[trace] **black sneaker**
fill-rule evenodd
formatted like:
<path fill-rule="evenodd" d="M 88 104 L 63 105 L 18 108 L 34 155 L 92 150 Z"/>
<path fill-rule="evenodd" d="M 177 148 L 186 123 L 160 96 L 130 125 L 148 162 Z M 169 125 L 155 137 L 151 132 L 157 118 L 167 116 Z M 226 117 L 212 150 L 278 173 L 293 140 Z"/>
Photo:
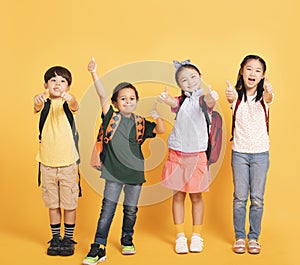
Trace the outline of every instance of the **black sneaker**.
<path fill-rule="evenodd" d="M 136 253 L 136 251 L 134 245 L 132 241 L 132 236 L 128 235 L 126 235 L 121 238 L 121 253 L 124 255 L 131 255 Z"/>
<path fill-rule="evenodd" d="M 98 243 L 93 243 L 92 245 L 91 243 L 91 248 L 89 252 L 83 261 L 82 264 L 87 265 L 95 265 L 100 262 L 102 262 L 106 260 L 106 249 L 104 248 L 100 248 L 100 244 Z"/>
<path fill-rule="evenodd" d="M 60 237 L 55 237 L 51 239 L 48 243 L 50 243 L 50 245 L 47 250 L 47 254 L 51 256 L 56 256 L 60 254 L 60 252 L 62 240 Z"/>
<path fill-rule="evenodd" d="M 77 244 L 74 240 L 70 238 L 64 237 L 62 241 L 59 255 L 62 256 L 70 256 L 74 254 L 74 245 Z"/>

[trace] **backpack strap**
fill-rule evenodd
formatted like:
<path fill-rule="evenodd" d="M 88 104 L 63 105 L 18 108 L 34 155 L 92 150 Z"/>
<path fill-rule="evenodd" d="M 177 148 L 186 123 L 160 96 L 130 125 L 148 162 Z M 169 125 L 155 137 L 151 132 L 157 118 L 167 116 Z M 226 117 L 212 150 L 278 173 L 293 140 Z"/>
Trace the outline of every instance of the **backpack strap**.
<path fill-rule="evenodd" d="M 233 137 L 235 126 L 236 115 L 237 109 L 240 104 L 242 99 L 238 97 L 234 110 L 232 118 L 232 123 L 231 136 L 232 134 L 230 141 L 233 141 Z"/>
<path fill-rule="evenodd" d="M 207 109 L 207 105 L 204 99 L 204 95 L 202 95 L 201 97 L 200 95 L 199 102 L 205 117 L 206 121 L 208 137 L 208 146 L 206 152 L 207 157 L 208 161 L 209 161 L 211 150 L 210 130 L 211 120 L 210 121 L 209 115 Z"/>
<path fill-rule="evenodd" d="M 264 110 L 265 115 L 265 119 L 266 123 L 267 132 L 269 135 L 269 110 L 268 108 L 268 112 L 267 112 L 265 104 L 263 98 L 261 98 L 260 102 Z"/>
<path fill-rule="evenodd" d="M 135 118 L 136 130 L 136 139 L 138 143 L 138 144 L 142 144 L 144 140 L 143 138 L 145 129 L 145 122 L 144 118 L 138 115 L 134 114 Z"/>
<path fill-rule="evenodd" d="M 105 133 L 103 140 L 106 145 L 111 139 L 112 139 L 114 134 L 116 131 L 117 127 L 118 127 L 121 120 L 121 114 L 118 112 L 113 112 L 113 114 L 110 120 Z M 101 127 L 100 128 L 101 130 Z"/>

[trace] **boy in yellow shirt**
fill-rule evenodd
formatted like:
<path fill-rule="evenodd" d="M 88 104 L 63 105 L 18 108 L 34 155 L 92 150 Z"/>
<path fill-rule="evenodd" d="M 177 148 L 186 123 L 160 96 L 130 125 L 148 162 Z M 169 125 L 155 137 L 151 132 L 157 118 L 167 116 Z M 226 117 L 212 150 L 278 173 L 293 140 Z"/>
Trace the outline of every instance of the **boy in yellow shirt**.
<path fill-rule="evenodd" d="M 76 214 L 76 210 L 78 202 L 78 188 L 76 180 L 77 176 L 77 162 L 79 159 L 79 154 L 74 139 L 72 128 L 68 119 L 65 108 L 66 108 L 72 116 L 78 109 L 79 105 L 75 97 L 69 93 L 72 77 L 70 72 L 66 68 L 59 66 L 54 66 L 47 70 L 44 76 L 44 82 L 45 91 L 39 94 L 34 97 L 34 113 L 40 113 L 42 117 L 47 105 L 48 110 L 42 131 L 40 130 L 40 140 L 38 153 L 36 158 L 40 165 L 40 171 L 42 183 L 42 195 L 45 205 L 49 210 L 50 224 L 53 238 L 49 241 L 50 245 L 47 250 L 47 254 L 53 256 L 69 256 L 74 254 L 74 245 L 73 234 L 75 226 Z M 62 216 L 62 210 L 63 208 L 64 226 L 64 239 L 61 238 L 60 231 Z"/>

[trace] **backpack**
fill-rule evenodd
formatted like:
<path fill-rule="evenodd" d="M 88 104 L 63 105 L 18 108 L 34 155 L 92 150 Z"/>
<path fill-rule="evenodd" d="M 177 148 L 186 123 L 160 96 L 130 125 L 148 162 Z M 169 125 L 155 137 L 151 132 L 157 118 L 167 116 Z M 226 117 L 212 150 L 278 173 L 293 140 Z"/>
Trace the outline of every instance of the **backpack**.
<path fill-rule="evenodd" d="M 204 99 L 204 96 L 202 95 L 199 100 L 200 101 L 200 105 L 205 116 L 207 126 L 208 138 L 208 146 L 206 152 L 207 157 L 208 161 L 208 165 L 211 165 L 212 163 L 216 163 L 220 155 L 221 150 L 222 146 L 222 118 L 219 112 L 212 110 L 208 110 L 206 103 Z"/>
<path fill-rule="evenodd" d="M 74 141 L 76 149 L 79 155 L 79 145 L 78 147 L 79 140 L 79 136 L 76 127 L 73 114 L 72 113 L 68 106 L 67 102 L 63 102 L 63 108 L 68 120 L 71 127 Z M 45 101 L 44 106 L 40 114 L 39 127 L 39 142 L 41 142 L 42 135 L 42 131 L 47 117 L 49 113 L 51 102 L 52 101 L 48 98 L 46 102 Z M 82 192 L 80 182 L 80 173 L 78 168 L 78 175 L 79 179 L 78 183 L 79 191 L 79 197 L 83 196 L 82 195 Z M 38 172 L 38 186 L 40 186 L 41 182 L 40 166 L 40 162 L 39 161 Z M 80 162 L 80 158 L 75 162 L 79 165 Z"/>
<path fill-rule="evenodd" d="M 107 150 L 107 145 L 112 139 L 116 131 L 121 120 L 121 114 L 118 112 L 113 112 L 113 114 L 104 133 L 104 129 L 103 124 L 101 124 L 98 133 L 94 146 L 92 151 L 91 160 L 90 162 L 92 167 L 100 171 L 102 171 L 104 161 L 106 152 Z M 145 120 L 141 116 L 134 114 L 135 119 L 136 135 L 136 140 L 140 145 L 142 144 L 144 140 L 143 140 L 145 124 Z"/>
<path fill-rule="evenodd" d="M 231 137 L 230 141 L 232 141 L 234 136 L 235 122 L 236 118 L 236 114 L 238 107 L 240 104 L 242 100 L 241 98 L 238 98 L 236 103 L 232 118 L 232 128 L 231 133 L 232 137 Z M 269 133 L 269 108 L 267 113 L 265 104 L 263 98 L 262 99 L 261 97 L 260 102 L 264 110 L 265 115 L 265 119 L 267 131 L 268 135 Z"/>

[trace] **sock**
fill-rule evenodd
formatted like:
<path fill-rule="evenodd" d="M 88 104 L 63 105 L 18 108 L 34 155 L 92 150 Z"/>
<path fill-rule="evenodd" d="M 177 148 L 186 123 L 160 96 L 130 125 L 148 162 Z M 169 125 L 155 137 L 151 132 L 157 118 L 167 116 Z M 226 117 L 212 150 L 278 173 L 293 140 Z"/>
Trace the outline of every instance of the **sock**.
<path fill-rule="evenodd" d="M 180 224 L 175 224 L 175 225 L 176 236 L 177 238 L 181 236 L 185 236 L 184 231 L 184 223 Z"/>
<path fill-rule="evenodd" d="M 73 234 L 75 226 L 75 224 L 66 224 L 65 222 L 64 226 L 65 230 L 64 233 L 64 237 L 67 238 L 73 239 Z"/>
<path fill-rule="evenodd" d="M 201 232 L 202 228 L 201 230 L 202 226 L 200 225 L 193 225 L 192 231 L 192 235 L 196 235 L 200 236 L 201 234 Z"/>
<path fill-rule="evenodd" d="M 60 227 L 61 227 L 60 223 L 58 224 L 50 224 L 52 235 L 53 238 L 60 237 L 61 237 L 60 232 Z"/>

